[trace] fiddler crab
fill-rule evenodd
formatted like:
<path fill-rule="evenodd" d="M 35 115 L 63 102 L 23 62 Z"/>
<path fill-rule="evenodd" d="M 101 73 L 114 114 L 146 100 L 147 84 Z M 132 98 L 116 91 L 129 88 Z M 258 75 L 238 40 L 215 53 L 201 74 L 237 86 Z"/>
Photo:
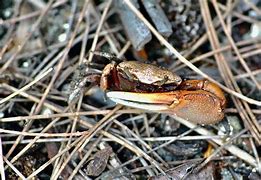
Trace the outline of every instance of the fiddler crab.
<path fill-rule="evenodd" d="M 157 66 L 136 61 L 126 61 L 117 63 L 113 61 L 116 57 L 108 53 L 100 52 L 92 52 L 96 55 L 101 56 L 112 60 L 112 63 L 106 65 L 102 72 L 100 79 L 100 87 L 105 91 L 108 98 L 117 103 L 128 106 L 156 112 L 173 114 L 187 120 L 197 124 L 213 124 L 221 121 L 224 117 L 224 110 L 226 102 L 226 99 L 221 89 L 215 84 L 207 80 L 183 80 L 176 74 L 166 69 Z"/>

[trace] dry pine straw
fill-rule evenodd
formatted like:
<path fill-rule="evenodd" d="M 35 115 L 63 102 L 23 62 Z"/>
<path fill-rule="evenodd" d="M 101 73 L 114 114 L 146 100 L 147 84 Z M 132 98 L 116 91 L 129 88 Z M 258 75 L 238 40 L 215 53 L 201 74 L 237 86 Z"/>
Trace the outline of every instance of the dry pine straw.
<path fill-rule="evenodd" d="M 45 91 L 39 98 L 24 91 L 37 84 L 43 78 L 50 77 L 51 68 L 40 74 L 36 78 L 26 85 L 19 89 L 7 84 L 2 86 L 13 93 L 0 101 L 0 104 L 6 103 L 14 99 L 19 95 L 30 101 L 38 103 L 32 115 L 18 117 L 2 118 L 0 122 L 5 123 L 12 121 L 29 120 L 33 121 L 43 119 L 56 118 L 50 123 L 39 133 L 28 132 L 30 128 L 29 126 L 20 132 L 13 130 L 0 129 L 0 132 L 9 134 L 18 135 L 19 139 L 25 136 L 31 136 L 35 138 L 10 160 L 9 157 L 13 153 L 10 151 L 1 160 L 1 174 L 4 175 L 3 168 L 4 162 L 15 171 L 18 176 L 25 178 L 13 164 L 16 161 L 26 152 L 42 137 L 69 137 L 70 141 L 67 146 L 32 173 L 28 178 L 30 178 L 36 175 L 49 165 L 55 162 L 63 167 L 54 171 L 53 178 L 58 177 L 67 165 L 74 153 L 78 153 L 78 150 L 83 151 L 84 146 L 96 135 L 99 134 L 119 144 L 133 152 L 138 157 L 142 157 L 153 164 L 160 172 L 165 173 L 161 166 L 148 152 L 154 152 L 147 143 L 135 133 L 123 124 L 115 120 L 118 116 L 124 113 L 134 113 L 139 114 L 144 111 L 136 110 L 120 110 L 121 106 L 117 106 L 112 110 L 97 110 L 75 113 L 72 112 L 68 113 L 69 108 L 60 107 L 45 100 L 54 87 L 55 81 L 61 72 L 69 51 L 77 39 L 77 33 L 84 18 L 84 14 L 90 2 L 85 1 L 77 21 L 75 28 L 67 42 L 52 76 L 50 83 L 45 86 Z M 227 86 L 221 84 L 200 70 L 183 56 L 164 38 L 157 31 L 131 3 L 129 0 L 124 0 L 129 7 L 144 23 L 148 27 L 158 40 L 186 66 L 203 77 L 219 85 L 222 89 L 235 98 L 234 103 L 242 104 L 238 108 L 243 109 L 245 117 L 252 112 L 247 103 L 261 106 L 261 102 L 243 95 L 238 87 L 229 83 L 227 78 L 235 85 L 235 77 L 231 76 L 230 69 L 223 61 L 219 62 L 217 59 L 225 59 L 220 52 L 223 50 L 233 48 L 240 62 L 246 71 L 246 75 L 250 77 L 257 87 L 261 88 L 254 76 L 246 64 L 241 54 L 232 38 L 224 24 L 224 20 L 219 11 L 219 4 L 214 0 L 211 1 L 217 13 L 221 25 L 229 41 L 230 45 L 226 47 L 220 47 L 218 41 L 215 37 L 217 33 L 215 28 L 208 29 L 203 42 L 207 40 L 211 42 L 213 50 L 209 56 L 213 55 L 219 64 L 219 70 L 225 76 L 224 80 Z M 253 166 L 260 169 L 260 165 L 258 160 L 258 156 L 254 157 L 236 146 L 231 144 L 231 140 L 227 142 L 223 142 L 221 138 L 214 138 L 215 134 L 202 127 L 199 127 L 189 122 L 177 117 L 172 117 L 177 121 L 195 131 L 202 136 L 197 139 L 207 138 L 220 146 L 213 154 L 214 155 L 224 149 Z M 54 1 L 50 1 L 41 12 L 29 14 L 27 18 L 38 15 L 39 16 L 32 27 L 31 31 L 26 37 L 17 50 L 6 62 L 0 70 L 1 74 L 15 61 L 25 45 L 32 35 L 36 30 L 44 17 L 49 10 L 58 6 Z M 75 123 L 78 123 L 90 130 L 79 132 L 74 131 L 62 133 L 47 133 L 47 130 L 57 123 L 61 117 L 66 117 Z M 104 26 L 112 2 L 111 0 L 104 3 L 104 9 L 97 27 L 96 31 L 93 35 L 94 39 L 92 43 L 91 50 L 97 49 L 98 39 L 103 32 L 108 41 L 113 42 L 112 38 L 105 33 L 109 33 L 102 30 Z M 128 132 L 146 148 L 147 152 L 137 146 L 128 139 L 124 137 L 120 138 L 104 130 L 105 126 L 113 121 Z M 105 115 L 98 123 L 94 125 L 79 118 L 80 115 L 98 115 L 96 114 Z M 204 0 L 200 1 L 202 11 L 205 15 L 205 23 L 212 24 L 211 18 L 207 12 L 208 6 Z M 119 52 L 116 44 L 111 43 L 112 48 L 118 56 L 122 56 L 130 46 L 130 42 L 127 42 Z M 41 111 L 43 106 L 48 108 L 57 113 L 49 115 L 36 115 Z M 16 17 L 11 20 L 5 21 L 1 23 L 13 23 L 26 19 Z M 168 141 L 166 144 L 170 143 L 180 138 L 186 138 L 185 135 L 172 139 L 162 139 Z M 78 171 L 81 166 L 77 166 L 70 177 L 71 179 Z M 1 58 L 7 50 L 6 46 L 0 51 Z M 253 122 L 250 117 L 247 123 L 251 126 Z M 151 170 L 147 169 L 147 174 L 154 174 Z M 246 129 L 243 129 L 239 135 L 246 133 Z M 63 159 L 62 157 L 71 150 L 73 150 Z M 12 151 L 16 148 L 17 144 L 13 144 Z M 158 157 L 159 162 L 166 164 L 166 163 Z M 91 62 L 92 55 L 86 61 Z M 205 160 L 205 163 L 209 161 L 212 156 Z M 202 54 L 203 58 L 208 54 Z M 198 47 L 191 47 L 195 50 Z M 260 133 L 260 126 L 257 127 Z M 145 162 L 144 166 L 149 166 Z M 81 63 L 84 59 L 80 58 Z M 99 144 L 98 139 L 95 143 Z M 229 16 L 229 12 L 225 15 Z M 85 31 L 86 35 L 89 32 Z M 158 154 L 154 153 L 155 157 Z"/>

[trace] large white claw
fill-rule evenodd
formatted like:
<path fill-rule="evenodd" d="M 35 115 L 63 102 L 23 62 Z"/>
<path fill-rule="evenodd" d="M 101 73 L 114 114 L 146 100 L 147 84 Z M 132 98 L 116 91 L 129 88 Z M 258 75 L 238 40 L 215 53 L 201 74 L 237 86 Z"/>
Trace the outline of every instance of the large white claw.
<path fill-rule="evenodd" d="M 165 102 L 155 100 L 155 93 L 140 93 L 128 92 L 114 91 L 110 91 L 112 92 L 107 92 L 107 97 L 111 99 L 113 101 L 117 103 L 131 107 L 147 110 L 152 111 L 162 111 L 167 110 L 169 109 L 169 105 L 164 103 Z"/>

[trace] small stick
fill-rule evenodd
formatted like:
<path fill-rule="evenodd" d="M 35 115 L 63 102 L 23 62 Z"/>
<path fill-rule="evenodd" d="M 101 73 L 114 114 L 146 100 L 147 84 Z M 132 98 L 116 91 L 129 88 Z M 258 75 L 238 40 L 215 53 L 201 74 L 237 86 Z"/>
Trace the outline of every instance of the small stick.
<path fill-rule="evenodd" d="M 145 44 L 149 42 L 151 40 L 152 36 L 149 30 L 143 22 L 139 19 L 136 16 L 128 7 L 123 1 L 119 0 L 118 0 L 114 3 L 117 8 L 117 10 L 120 15 L 121 20 L 128 36 L 133 46 L 136 50 L 141 50 Z M 136 6 L 134 7 L 139 8 L 139 6 L 137 0 L 132 0 L 132 3 Z"/>
<path fill-rule="evenodd" d="M 166 37 L 168 37 L 173 33 L 171 24 L 168 19 L 166 15 L 156 0 L 144 0 L 146 1 L 142 1 L 144 6 L 146 10 L 160 34 Z"/>

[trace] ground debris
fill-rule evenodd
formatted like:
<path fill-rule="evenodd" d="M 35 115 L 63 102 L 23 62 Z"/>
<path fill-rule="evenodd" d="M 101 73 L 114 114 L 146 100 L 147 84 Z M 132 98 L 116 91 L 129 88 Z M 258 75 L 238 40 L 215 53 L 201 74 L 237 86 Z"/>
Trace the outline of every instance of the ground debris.
<path fill-rule="evenodd" d="M 209 180 L 216 179 L 215 176 L 215 168 L 214 163 L 210 163 L 198 172 L 194 172 L 194 167 L 195 169 L 198 163 L 185 163 L 175 168 L 171 169 L 166 172 L 166 175 L 162 175 L 156 176 L 149 178 L 149 180 L 166 180 L 171 179 L 175 180 L 186 179 L 195 180 L 202 179 Z"/>
<path fill-rule="evenodd" d="M 105 169 L 107 165 L 107 163 L 112 152 L 113 152 L 111 147 L 107 147 L 107 148 L 101 150 L 97 152 L 93 155 L 89 161 L 88 165 L 87 166 L 86 171 L 87 175 L 92 176 L 99 176 Z"/>

